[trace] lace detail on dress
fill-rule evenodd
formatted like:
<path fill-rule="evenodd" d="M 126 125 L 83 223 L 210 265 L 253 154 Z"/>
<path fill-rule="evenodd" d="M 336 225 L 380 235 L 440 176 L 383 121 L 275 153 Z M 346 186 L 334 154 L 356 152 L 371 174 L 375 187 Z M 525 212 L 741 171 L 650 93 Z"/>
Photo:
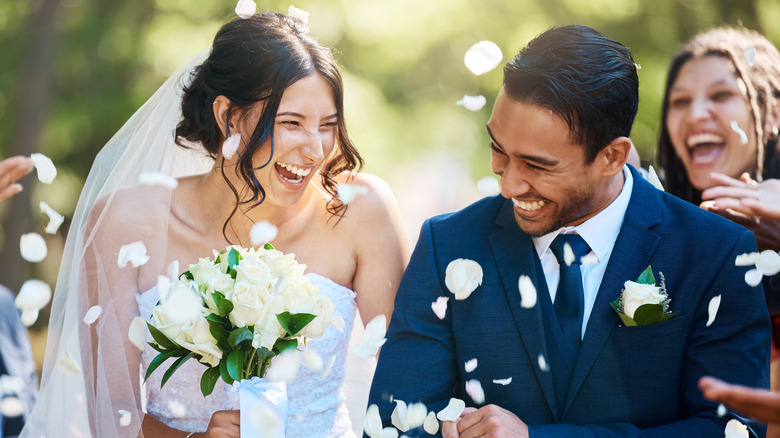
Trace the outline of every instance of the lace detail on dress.
<path fill-rule="evenodd" d="M 345 322 L 344 330 L 340 332 L 330 325 L 322 337 L 311 340 L 308 345 L 321 356 L 325 365 L 333 357 L 332 367 L 327 377 L 322 377 L 323 371 L 311 371 L 302 364 L 295 380 L 287 386 L 289 406 L 287 437 L 355 437 L 349 417 L 341 387 L 345 376 L 345 363 L 348 353 L 349 339 L 356 311 L 355 292 L 321 275 L 310 273 L 305 276 L 320 288 L 320 292 L 332 299 L 335 305 L 334 316 L 343 318 Z M 180 367 L 161 390 L 160 386 L 162 375 L 174 360 L 169 360 L 153 373 L 145 384 L 146 412 L 171 427 L 185 431 L 202 431 L 206 429 L 212 413 L 224 409 L 225 399 L 224 382 L 220 379 L 211 395 L 204 398 L 200 390 L 200 379 L 205 366 L 191 359 Z M 159 299 L 158 290 L 154 288 L 137 296 L 141 317 L 151 321 L 151 312 Z M 143 371 L 157 354 L 155 350 L 148 348 L 143 352 Z"/>

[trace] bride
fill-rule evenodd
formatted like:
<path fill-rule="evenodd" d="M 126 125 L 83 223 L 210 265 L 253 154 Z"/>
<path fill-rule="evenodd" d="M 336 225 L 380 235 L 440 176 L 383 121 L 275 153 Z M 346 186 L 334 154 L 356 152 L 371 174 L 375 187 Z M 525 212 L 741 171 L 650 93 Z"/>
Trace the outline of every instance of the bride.
<path fill-rule="evenodd" d="M 349 335 L 356 307 L 365 322 L 380 314 L 391 316 L 395 292 L 409 255 L 392 192 L 379 178 L 357 173 L 363 161 L 347 135 L 344 118 L 342 78 L 330 51 L 311 38 L 304 23 L 285 15 L 265 13 L 228 22 L 218 31 L 208 56 L 175 73 L 99 153 L 89 175 L 71 226 L 53 303 L 41 396 L 21 437 L 63 436 L 100 437 L 239 437 L 239 412 L 223 410 L 227 394 L 218 386 L 209 397 L 203 397 L 198 383 L 205 366 L 191 359 L 160 390 L 160 370 L 143 385 L 141 375 L 156 352 L 148 348 L 142 353 L 128 339 L 128 328 L 135 315 L 147 319 L 157 301 L 157 277 L 182 270 L 230 244 L 250 246 L 250 231 L 255 222 L 268 221 L 279 229 L 272 245 L 307 265 L 308 278 L 335 302 L 336 314 L 348 322 L 341 332 L 334 327 L 308 344 L 326 360 L 335 357 L 330 373 L 300 368 L 296 380 L 288 385 L 289 413 L 287 436 L 353 436 L 341 389 Z M 138 266 L 117 267 L 120 247 L 142 241 L 149 261 Z M 338 184 L 348 184 L 362 193 L 351 202 L 338 197 Z M 99 304 L 101 312 L 96 322 L 81 321 L 87 310 Z M 165 184 L 138 184 L 153 177 Z M 229 151 L 231 142 L 238 140 L 237 152 Z"/>

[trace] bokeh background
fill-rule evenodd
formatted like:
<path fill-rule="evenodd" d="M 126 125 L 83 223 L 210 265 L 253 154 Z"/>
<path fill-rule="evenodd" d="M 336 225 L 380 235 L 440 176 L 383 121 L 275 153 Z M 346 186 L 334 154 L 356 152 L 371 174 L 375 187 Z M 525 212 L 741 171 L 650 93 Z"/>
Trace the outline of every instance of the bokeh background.
<path fill-rule="evenodd" d="M 780 0 L 294 0 L 294 5 L 311 13 L 309 22 L 312 34 L 334 49 L 346 79 L 346 114 L 351 134 L 366 160 L 365 171 L 382 176 L 395 191 L 411 245 L 424 217 L 456 210 L 479 198 L 474 181 L 490 174 L 488 140 L 484 127 L 502 79 L 501 67 L 479 77 L 469 73 L 462 61 L 467 48 L 480 40 L 490 40 L 502 47 L 505 63 L 534 36 L 554 25 L 587 24 L 630 47 L 640 67 L 640 110 L 632 135 L 645 166 L 653 161 L 666 66 L 679 44 L 697 32 L 725 24 L 759 30 L 776 44 L 780 41 Z M 219 26 L 232 16 L 236 0 L 0 0 L 0 157 L 41 152 L 52 158 L 59 172 L 53 185 L 41 185 L 32 173 L 23 179 L 24 193 L 0 205 L 0 282 L 16 293 L 24 280 L 38 277 L 54 287 L 69 220 L 96 152 L 178 66 L 208 45 Z M 19 256 L 19 235 L 32 231 L 41 232 L 48 219 L 36 207 L 42 199 L 68 218 L 56 236 L 45 235 L 50 252 L 42 263 L 30 264 Z M 48 312 L 46 308 L 30 331 L 39 367 L 42 360 Z M 465 94 L 487 96 L 488 105 L 475 113 L 454 104 Z M 286 12 L 291 1 L 256 0 L 260 11 Z"/>

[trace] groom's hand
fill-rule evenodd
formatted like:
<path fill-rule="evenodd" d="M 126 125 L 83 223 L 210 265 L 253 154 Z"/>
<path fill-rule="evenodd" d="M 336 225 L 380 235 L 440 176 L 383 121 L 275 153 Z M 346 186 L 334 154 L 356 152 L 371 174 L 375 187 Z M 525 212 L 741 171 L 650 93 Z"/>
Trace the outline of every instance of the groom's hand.
<path fill-rule="evenodd" d="M 496 405 L 487 405 L 479 409 L 466 408 L 457 422 L 442 422 L 442 438 L 473 438 L 485 436 L 494 437 L 512 437 L 529 438 L 528 429 L 526 424 L 511 412 Z"/>

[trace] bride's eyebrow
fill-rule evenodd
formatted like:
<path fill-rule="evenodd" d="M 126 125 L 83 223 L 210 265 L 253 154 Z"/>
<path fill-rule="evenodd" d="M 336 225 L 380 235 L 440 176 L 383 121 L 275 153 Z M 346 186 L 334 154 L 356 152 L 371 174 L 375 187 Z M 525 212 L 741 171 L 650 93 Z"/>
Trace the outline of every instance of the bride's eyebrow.
<path fill-rule="evenodd" d="M 276 117 L 285 116 L 290 116 L 297 117 L 302 119 L 306 119 L 306 116 L 302 114 L 295 112 L 289 111 L 285 111 L 287 112 L 280 112 L 276 114 Z M 323 117 L 322 120 L 326 120 L 336 118 L 338 117 L 338 113 L 334 113 L 330 115 Z"/>

